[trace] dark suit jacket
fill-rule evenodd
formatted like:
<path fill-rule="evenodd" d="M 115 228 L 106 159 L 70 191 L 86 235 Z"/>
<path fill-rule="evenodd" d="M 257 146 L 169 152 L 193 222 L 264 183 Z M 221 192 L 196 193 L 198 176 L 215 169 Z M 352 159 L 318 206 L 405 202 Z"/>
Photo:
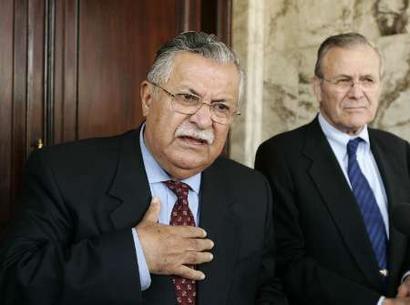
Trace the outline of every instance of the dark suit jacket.
<path fill-rule="evenodd" d="M 255 168 L 263 172 L 269 180 L 273 192 L 276 235 L 278 253 L 277 258 L 278 273 L 283 277 L 284 285 L 291 304 L 346 305 L 376 305 L 380 295 L 394 296 L 402 275 L 409 267 L 407 247 L 407 239 L 394 228 L 394 224 L 390 218 L 389 265 L 389 276 L 386 284 L 380 274 L 357 203 L 333 152 L 316 119 L 309 124 L 297 129 L 271 138 L 259 147 L 256 158 Z M 410 202 L 410 150 L 409 143 L 391 134 L 377 130 L 369 129 L 371 148 L 382 176 L 388 199 L 388 212 L 400 202 Z"/>
<path fill-rule="evenodd" d="M 134 131 L 121 136 L 102 139 L 94 139 L 51 147 L 33 153 L 27 166 L 22 210 L 8 236 L 0 249 L 0 304 L 11 304 L 71 304 L 123 304 L 176 305 L 176 299 L 170 276 L 152 276 L 152 286 L 143 293 L 140 288 L 138 268 L 131 228 L 141 220 L 150 202 L 151 196 L 139 146 L 138 132 Z M 281 304 L 282 298 L 274 283 L 273 232 L 270 188 L 263 176 L 230 160 L 220 158 L 203 173 L 200 194 L 200 225 L 215 243 L 213 262 L 198 267 L 207 275 L 207 279 L 198 283 L 198 305 L 233 304 Z"/>

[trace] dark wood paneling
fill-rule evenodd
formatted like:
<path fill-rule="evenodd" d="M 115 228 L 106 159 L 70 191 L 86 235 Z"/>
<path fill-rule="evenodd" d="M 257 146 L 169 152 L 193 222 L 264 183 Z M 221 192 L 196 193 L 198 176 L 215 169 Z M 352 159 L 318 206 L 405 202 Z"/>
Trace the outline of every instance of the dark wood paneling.
<path fill-rule="evenodd" d="M 11 164 L 11 144 L 12 139 L 11 135 L 12 121 L 12 101 L 13 79 L 13 39 L 14 11 L 13 0 L 1 0 L 0 3 L 1 8 L 0 13 L 0 44 L 1 48 L 0 57 L 0 130 L 0 232 L 10 214 Z"/>
<path fill-rule="evenodd" d="M 215 34 L 224 42 L 229 45 L 231 45 L 231 20 L 232 4 L 232 0 L 216 0 L 214 1 L 202 1 L 201 12 L 201 17 L 198 19 L 201 20 L 201 29 L 206 32 Z M 216 16 L 216 18 L 212 18 L 212 16 Z"/>
<path fill-rule="evenodd" d="M 155 49 L 163 42 L 176 33 L 176 8 L 175 1 L 149 0 L 140 1 L 126 0 L 113 1 L 107 0 L 80 1 L 79 14 L 79 68 L 78 75 L 79 79 L 78 96 L 78 138 L 117 134 L 134 127 L 142 119 L 139 99 L 139 83 L 144 79 Z"/>
<path fill-rule="evenodd" d="M 60 0 L 55 2 L 55 31 L 54 60 L 54 110 L 53 114 L 54 118 L 54 143 L 60 143 L 74 140 L 78 138 L 77 134 L 78 86 L 78 14 L 79 0 Z"/>
<path fill-rule="evenodd" d="M 21 188 L 21 179 L 23 171 L 27 148 L 27 123 L 26 119 L 27 113 L 27 42 L 28 33 L 27 29 L 28 23 L 28 0 L 15 0 L 14 3 L 14 18 L 13 39 L 14 43 L 13 62 L 13 90 L 12 121 L 11 132 L 12 136 L 11 153 L 12 158 L 11 163 L 11 169 L 12 173 L 11 178 L 11 202 L 14 202 L 17 195 Z"/>
<path fill-rule="evenodd" d="M 214 24 L 216 24 L 216 33 L 220 39 L 226 43 L 227 45 L 231 46 L 231 40 L 232 34 L 231 36 L 232 24 L 232 0 L 217 0 L 217 8 L 216 17 L 213 21 Z M 207 16 L 203 16 L 203 20 L 208 19 L 211 19 Z"/>
<path fill-rule="evenodd" d="M 144 79 L 158 47 L 169 38 L 181 31 L 201 29 L 201 20 L 205 18 L 210 25 L 216 15 L 227 12 L 227 1 L 224 6 L 214 4 L 212 12 L 207 16 L 201 16 L 203 2 L 199 0 L 142 0 L 138 1 L 126 0 L 113 1 L 107 0 L 90 0 L 86 1 L 65 0 L 56 2 L 55 97 L 54 106 L 55 143 L 82 138 L 115 134 L 134 127 L 143 119 L 140 108 L 138 84 Z"/>
<path fill-rule="evenodd" d="M 44 132 L 45 108 L 44 110 L 45 98 L 45 81 L 46 77 L 45 72 L 45 21 L 46 1 L 42 0 L 28 0 L 28 15 L 27 20 L 28 24 L 27 31 L 27 78 L 26 83 L 27 88 L 26 107 L 26 124 L 27 128 L 26 141 L 26 156 L 30 153 L 33 147 L 38 140 L 45 141 Z"/>
<path fill-rule="evenodd" d="M 44 32 L 45 0 L 18 0 L 12 1 L 2 0 L 0 16 L 1 22 L 1 31 L 0 40 L 1 46 L 0 113 L 0 139 L 1 143 L 0 154 L 0 167 L 1 171 L 0 190 L 0 222 L 8 219 L 13 212 L 14 205 L 10 204 L 15 202 L 21 188 L 21 180 L 25 161 L 32 148 L 32 143 L 35 139 L 43 137 L 43 128 L 44 110 L 43 106 L 44 90 Z"/>
<path fill-rule="evenodd" d="M 179 0 L 176 2 L 177 8 L 177 25 L 178 23 L 177 31 L 178 33 L 188 31 L 197 31 L 201 30 L 201 6 L 203 2 L 214 2 L 212 1 L 190 0 Z"/>

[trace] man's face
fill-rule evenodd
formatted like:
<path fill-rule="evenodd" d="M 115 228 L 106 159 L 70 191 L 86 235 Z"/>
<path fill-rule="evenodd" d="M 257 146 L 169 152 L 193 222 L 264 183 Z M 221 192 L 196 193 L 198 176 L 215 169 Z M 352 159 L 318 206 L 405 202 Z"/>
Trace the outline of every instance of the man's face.
<path fill-rule="evenodd" d="M 155 91 L 153 85 L 144 81 L 141 86 L 141 94 L 143 113 L 146 118 L 145 141 L 150 151 L 161 166 L 174 178 L 183 179 L 199 173 L 211 164 L 221 153 L 227 137 L 229 126 L 216 123 L 211 120 L 210 108 L 204 104 L 196 113 L 190 115 L 173 112 L 171 105 L 171 97 L 159 88 Z M 162 87 L 173 94 L 187 93 L 201 97 L 207 103 L 225 101 L 235 108 L 238 100 L 239 76 L 238 70 L 234 64 L 221 64 L 196 54 L 181 52 L 174 57 L 173 68 L 169 80 Z M 192 135 L 194 133 L 206 133 L 213 135 L 213 141 L 204 141 Z M 186 136 L 187 132 L 190 136 Z"/>
<path fill-rule="evenodd" d="M 314 84 L 314 89 L 316 97 L 320 104 L 320 110 L 323 116 L 335 127 L 343 132 L 350 134 L 355 134 L 360 131 L 362 127 L 374 119 L 377 109 L 381 90 L 380 75 L 380 60 L 377 54 L 371 47 L 364 45 L 359 45 L 348 48 L 342 48 L 336 47 L 329 50 L 325 55 L 322 62 L 322 68 L 323 80 L 315 77 Z M 342 86 L 351 80 L 355 84 L 351 86 Z"/>

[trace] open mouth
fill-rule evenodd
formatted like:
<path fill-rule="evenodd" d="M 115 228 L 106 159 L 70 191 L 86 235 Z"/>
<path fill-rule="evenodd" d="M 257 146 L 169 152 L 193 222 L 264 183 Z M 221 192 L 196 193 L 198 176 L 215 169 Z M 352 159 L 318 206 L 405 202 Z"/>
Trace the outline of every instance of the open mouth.
<path fill-rule="evenodd" d="M 179 138 L 185 141 L 186 142 L 191 143 L 197 145 L 202 145 L 207 144 L 209 143 L 205 140 L 200 139 L 188 136 L 180 136 Z"/>

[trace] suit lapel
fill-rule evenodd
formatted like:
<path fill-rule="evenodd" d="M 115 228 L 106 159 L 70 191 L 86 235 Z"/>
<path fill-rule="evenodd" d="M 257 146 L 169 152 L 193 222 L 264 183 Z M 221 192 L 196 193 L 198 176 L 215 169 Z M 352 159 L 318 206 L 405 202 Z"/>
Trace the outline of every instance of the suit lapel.
<path fill-rule="evenodd" d="M 212 251 L 214 258 L 211 263 L 200 265 L 199 268 L 206 274 L 206 280 L 198 282 L 198 305 L 211 304 L 225 304 L 227 299 L 232 274 L 238 245 L 237 238 L 238 225 L 232 207 L 233 199 L 229 196 L 230 192 L 224 185 L 223 173 L 222 169 L 218 170 L 215 164 L 203 172 L 201 185 L 200 206 L 200 220 L 199 225 L 206 230 L 210 239 L 214 241 L 215 245 Z"/>
<path fill-rule="evenodd" d="M 199 225 L 207 231 L 208 237 L 216 243 L 212 252 L 215 258 L 211 263 L 200 265 L 199 269 L 206 273 L 206 280 L 198 282 L 198 304 L 225 304 L 229 289 L 230 277 L 233 273 L 237 245 L 236 234 L 238 227 L 236 220 L 231 209 L 233 200 L 229 197 L 229 192 L 224 185 L 224 180 L 221 176 L 223 172 L 213 165 L 203 172 L 200 193 L 200 218 Z M 151 194 L 144 167 L 138 139 L 139 131 L 124 135 L 120 148 L 117 171 L 110 189 L 109 194 L 121 202 L 111 214 L 111 219 L 116 230 L 134 227 L 142 218 L 149 205 Z M 144 292 L 144 300 L 151 304 L 161 304 L 167 300 L 175 300 L 174 290 L 169 276 L 157 276 L 153 275 L 150 289 Z"/>
<path fill-rule="evenodd" d="M 134 132 L 126 134 L 121 141 L 117 171 L 110 189 L 109 193 L 120 200 L 121 204 L 111 213 L 111 218 L 116 229 L 120 229 L 134 226 L 140 221 L 149 205 L 151 196 L 148 182 L 144 168 L 139 143 L 139 128 L 138 132 Z"/>
<path fill-rule="evenodd" d="M 402 184 L 395 173 L 399 173 L 400 169 L 398 167 L 396 157 L 391 155 L 392 149 L 383 149 L 382 141 L 376 137 L 371 129 L 369 129 L 369 133 L 371 144 L 371 149 L 374 156 L 383 181 L 387 197 L 389 215 L 391 215 L 392 209 L 399 203 L 400 199 L 395 195 L 399 193 L 398 188 L 402 186 Z M 389 291 L 395 291 L 397 287 L 394 287 L 397 280 L 401 276 L 400 272 L 401 272 L 400 268 L 404 258 L 407 241 L 406 237 L 392 226 L 392 219 L 389 219 L 389 270 L 390 276 L 389 287 Z"/>
<path fill-rule="evenodd" d="M 144 167 L 139 141 L 139 128 L 137 132 L 133 132 L 125 135 L 121 143 L 117 172 L 113 180 L 112 186 L 109 191 L 110 195 L 116 197 L 121 202 L 115 210 L 111 214 L 111 219 L 116 230 L 132 227 L 139 223 L 148 207 L 151 199 L 151 195 L 147 176 Z M 174 288 L 169 276 L 153 275 L 152 273 L 151 278 L 151 288 L 143 292 L 144 304 L 165 304 L 176 299 Z"/>
<path fill-rule="evenodd" d="M 375 287 L 382 288 L 382 282 L 378 270 L 376 258 L 375 258 L 359 208 L 351 191 L 347 183 L 342 170 L 316 118 L 308 127 L 306 138 L 306 144 L 304 148 L 304 154 L 312 161 L 309 173 L 324 201 L 327 206 L 329 213 L 333 219 L 347 247 L 365 276 Z"/>

